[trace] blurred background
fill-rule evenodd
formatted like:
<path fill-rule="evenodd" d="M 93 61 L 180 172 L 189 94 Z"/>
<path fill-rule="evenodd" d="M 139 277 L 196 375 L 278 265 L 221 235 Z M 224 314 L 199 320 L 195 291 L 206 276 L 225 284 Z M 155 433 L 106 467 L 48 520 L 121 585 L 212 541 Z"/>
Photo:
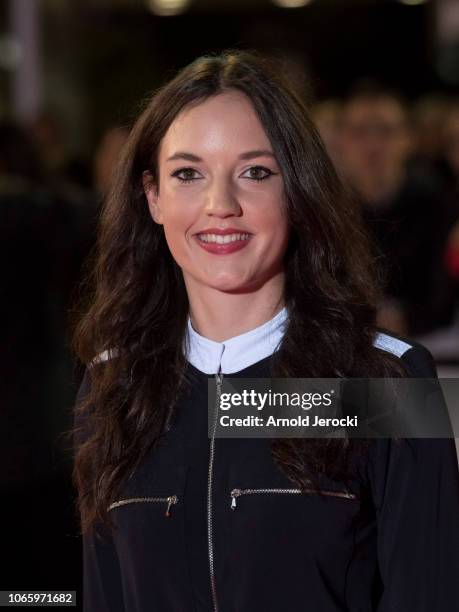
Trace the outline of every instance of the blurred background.
<path fill-rule="evenodd" d="M 143 98 L 198 55 L 228 48 L 255 49 L 280 59 L 291 82 L 309 106 L 337 170 L 360 205 L 375 247 L 386 268 L 385 297 L 380 305 L 379 324 L 421 341 L 434 353 L 441 377 L 459 374 L 459 0 L 41 0 L 0 0 L 0 245 L 2 333 L 1 345 L 0 480 L 3 563 L 0 589 L 72 589 L 81 594 L 81 548 L 74 511 L 74 495 L 70 481 L 71 445 L 64 434 L 71 427 L 73 404 L 82 373 L 80 364 L 73 363 L 69 347 L 69 323 L 76 309 L 84 261 L 93 246 L 100 203 L 110 184 L 112 169 Z"/>

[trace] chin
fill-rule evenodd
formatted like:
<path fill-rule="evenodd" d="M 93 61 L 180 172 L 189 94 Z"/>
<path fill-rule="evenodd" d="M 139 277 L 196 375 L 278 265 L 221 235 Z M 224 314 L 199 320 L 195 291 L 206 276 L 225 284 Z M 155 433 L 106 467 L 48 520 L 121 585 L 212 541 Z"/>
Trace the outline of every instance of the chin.
<path fill-rule="evenodd" d="M 223 276 L 208 278 L 210 277 L 200 279 L 200 282 L 205 285 L 216 290 L 227 292 L 231 293 L 242 292 L 247 289 L 249 283 L 248 279 L 238 277 L 222 275 Z"/>
<path fill-rule="evenodd" d="M 243 283 L 227 282 L 215 282 L 208 285 L 217 290 L 228 293 L 243 293 L 247 291 L 247 285 Z"/>
<path fill-rule="evenodd" d="M 236 294 L 249 293 L 255 291 L 263 285 L 262 279 L 224 279 L 215 280 L 205 283 L 209 286 L 217 290 L 231 294 Z"/>

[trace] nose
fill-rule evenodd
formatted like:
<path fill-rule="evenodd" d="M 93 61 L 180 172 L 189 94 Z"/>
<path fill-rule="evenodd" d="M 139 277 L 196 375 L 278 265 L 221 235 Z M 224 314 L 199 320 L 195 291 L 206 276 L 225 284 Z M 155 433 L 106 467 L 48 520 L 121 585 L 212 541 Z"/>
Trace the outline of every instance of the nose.
<path fill-rule="evenodd" d="M 204 211 L 207 215 L 220 217 L 224 218 L 230 216 L 240 216 L 242 213 L 242 209 L 240 205 L 229 181 L 223 178 L 213 180 L 207 192 Z"/>

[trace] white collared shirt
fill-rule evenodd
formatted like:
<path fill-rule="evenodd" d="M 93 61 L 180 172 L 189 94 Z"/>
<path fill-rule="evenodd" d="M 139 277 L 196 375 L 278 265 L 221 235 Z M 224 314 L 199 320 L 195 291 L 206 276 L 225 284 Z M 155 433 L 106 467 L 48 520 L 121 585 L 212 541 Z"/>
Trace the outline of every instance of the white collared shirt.
<path fill-rule="evenodd" d="M 267 322 L 249 331 L 222 342 L 216 342 L 198 334 L 193 328 L 189 316 L 183 345 L 187 360 L 195 367 L 204 373 L 213 375 L 219 372 L 220 366 L 222 374 L 230 374 L 241 370 L 271 355 L 278 349 L 285 331 L 285 325 L 288 315 L 286 306 L 280 312 Z M 393 354 L 400 357 L 413 348 L 413 344 L 385 332 L 377 332 L 372 344 L 379 349 Z M 117 356 L 118 351 L 115 347 L 101 352 L 88 364 L 88 368 Z"/>
<path fill-rule="evenodd" d="M 285 306 L 283 309 L 267 322 L 249 331 L 221 342 L 215 341 L 202 336 L 194 330 L 189 316 L 188 321 L 184 347 L 186 358 L 191 364 L 204 373 L 211 375 L 218 373 L 221 367 L 221 373 L 226 374 L 237 372 L 271 355 L 278 349 L 284 333 L 288 314 Z"/>

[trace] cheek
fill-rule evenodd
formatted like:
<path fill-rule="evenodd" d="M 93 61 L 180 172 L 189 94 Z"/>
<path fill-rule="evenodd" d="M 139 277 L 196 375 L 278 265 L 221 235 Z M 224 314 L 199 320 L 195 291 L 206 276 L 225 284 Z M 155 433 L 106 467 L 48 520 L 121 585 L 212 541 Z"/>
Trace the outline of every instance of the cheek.
<path fill-rule="evenodd" d="M 279 256 L 279 250 L 284 250 L 288 241 L 289 230 L 287 216 L 287 212 L 284 205 L 277 200 L 272 202 L 271 205 L 265 205 L 256 211 L 256 219 L 253 223 L 254 230 L 260 234 L 264 239 L 260 242 L 260 248 L 264 257 L 270 260 Z"/>
<path fill-rule="evenodd" d="M 286 205 L 284 201 L 283 191 L 277 190 L 258 202 L 255 202 L 252 211 L 254 216 L 255 226 L 266 232 L 270 232 L 274 234 L 282 232 L 286 225 L 287 221 L 287 216 Z"/>
<path fill-rule="evenodd" d="M 183 255 L 186 249 L 185 241 L 191 239 L 191 232 L 189 228 L 193 224 L 193 219 L 190 207 L 179 197 L 162 200 L 163 224 L 164 233 L 170 251 L 176 262 L 180 265 L 183 259 Z"/>
<path fill-rule="evenodd" d="M 197 207 L 192 195 L 182 191 L 166 190 L 160 199 L 160 204 L 163 214 L 163 220 L 165 233 L 170 236 L 174 235 L 183 237 L 188 228 L 195 222 Z"/>

